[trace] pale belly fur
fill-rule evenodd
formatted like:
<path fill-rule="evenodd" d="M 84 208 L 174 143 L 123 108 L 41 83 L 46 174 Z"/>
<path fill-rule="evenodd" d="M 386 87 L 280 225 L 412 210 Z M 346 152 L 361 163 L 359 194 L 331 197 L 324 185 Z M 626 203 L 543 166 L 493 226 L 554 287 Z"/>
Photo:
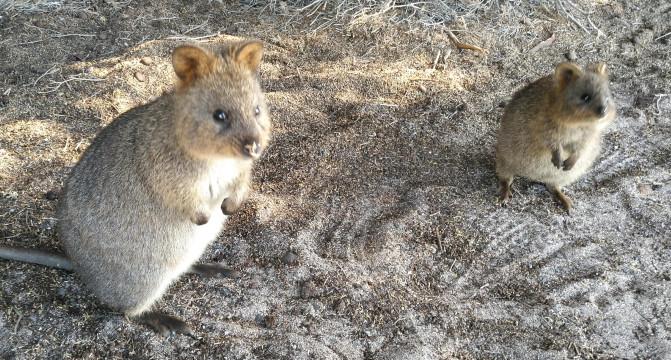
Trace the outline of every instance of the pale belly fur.
<path fill-rule="evenodd" d="M 238 177 L 240 166 L 238 161 L 226 159 L 211 161 L 209 170 L 196 183 L 198 190 L 208 207 L 209 221 L 203 225 L 196 225 L 188 221 L 183 224 L 175 235 L 177 239 L 183 239 L 184 248 L 177 250 L 181 252 L 180 262 L 173 269 L 175 279 L 187 271 L 191 265 L 199 260 L 208 245 L 217 239 L 223 228 L 227 216 L 222 213 L 221 204 L 226 197 L 230 196 L 229 185 Z"/>

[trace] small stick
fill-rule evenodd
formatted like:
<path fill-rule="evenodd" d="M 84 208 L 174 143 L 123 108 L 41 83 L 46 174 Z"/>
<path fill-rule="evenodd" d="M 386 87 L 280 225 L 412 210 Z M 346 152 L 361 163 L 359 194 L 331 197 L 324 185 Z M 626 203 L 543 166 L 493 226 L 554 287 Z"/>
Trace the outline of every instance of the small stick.
<path fill-rule="evenodd" d="M 567 17 L 577 25 L 584 31 L 588 34 L 590 34 L 590 32 L 573 16 L 564 6 L 563 1 L 559 0 L 561 1 L 557 1 L 557 2 L 563 10 Z"/>
<path fill-rule="evenodd" d="M 592 21 L 590 17 L 588 16 L 587 18 L 589 23 L 597 32 L 597 40 L 600 36 L 604 36 L 605 38 L 605 34 L 597 27 L 596 26 Z"/>
<path fill-rule="evenodd" d="M 447 31 L 447 34 L 450 39 L 453 43 L 458 49 L 467 49 L 477 51 L 484 53 L 486 52 L 486 50 L 480 47 L 473 45 L 461 42 L 451 31 Z"/>
<path fill-rule="evenodd" d="M 189 33 L 206 25 L 208 21 L 206 19 L 206 21 L 199 25 L 197 25 L 185 31 L 182 35 L 185 35 Z"/>
<path fill-rule="evenodd" d="M 656 94 L 655 97 L 657 98 L 656 102 L 657 114 L 655 115 L 661 115 L 662 113 L 660 106 L 661 99 L 667 96 L 670 96 L 671 94 Z"/>
<path fill-rule="evenodd" d="M 214 37 L 222 35 L 218 31 L 218 33 L 211 34 L 197 37 L 190 37 L 181 35 L 177 36 L 173 36 L 165 38 L 167 40 L 181 40 L 196 41 Z"/>
<path fill-rule="evenodd" d="M 55 30 L 40 27 L 30 24 L 27 23 L 23 25 L 25 26 L 37 29 L 41 32 L 43 31 L 41 30 L 47 31 L 52 33 L 54 35 L 49 35 L 50 38 L 54 38 L 69 37 L 73 36 L 86 37 L 94 37 L 97 35 L 91 34 L 81 34 L 77 33 L 63 34 Z"/>
<path fill-rule="evenodd" d="M 437 54 L 434 60 L 432 68 L 434 71 L 440 58 L 441 52 L 441 50 L 439 49 Z"/>
<path fill-rule="evenodd" d="M 552 45 L 556 39 L 555 35 L 553 32 L 552 35 L 547 39 L 543 41 L 542 41 L 529 50 L 530 53 L 536 52 L 538 49 Z"/>
<path fill-rule="evenodd" d="M 580 12 L 585 15 L 588 15 L 592 13 L 593 12 L 590 12 L 583 10 L 570 0 L 566 0 L 572 7 L 576 9 Z"/>
<path fill-rule="evenodd" d="M 59 81 L 52 81 L 53 87 L 46 91 L 40 91 L 37 93 L 46 94 L 44 93 L 49 93 L 57 91 L 61 86 L 65 84 L 70 90 L 71 88 L 69 83 L 72 81 L 89 81 L 94 82 L 105 81 L 105 79 L 89 78 L 82 78 L 78 77 L 75 75 L 76 76 L 71 76 L 66 80 L 58 82 Z"/>
<path fill-rule="evenodd" d="M 178 19 L 178 17 L 177 16 L 174 16 L 170 17 L 164 17 L 148 19 L 150 21 L 162 21 Z"/>
<path fill-rule="evenodd" d="M 666 37 L 670 35 L 671 35 L 671 32 L 669 32 L 665 34 L 658 37 L 653 40 L 654 41 L 656 41 Z"/>
<path fill-rule="evenodd" d="M 54 65 L 39 77 L 33 82 L 32 86 L 35 86 L 39 80 L 41 80 L 44 76 L 49 75 L 53 73 L 52 70 L 59 64 L 54 64 Z"/>
<path fill-rule="evenodd" d="M 23 45 L 27 45 L 37 43 L 43 42 L 45 40 L 41 39 L 39 40 L 30 41 L 26 42 L 19 43 L 15 44 L 18 46 Z"/>
<path fill-rule="evenodd" d="M 80 34 L 76 33 L 66 34 L 60 34 L 61 33 L 53 35 L 52 35 L 49 37 L 54 38 L 73 37 L 73 36 L 84 37 L 94 37 L 97 35 L 89 34 Z"/>
<path fill-rule="evenodd" d="M 312 7 L 316 4 L 320 2 L 322 0 L 317 0 L 297 10 L 298 13 L 302 12 L 307 9 Z"/>
<path fill-rule="evenodd" d="M 23 317 L 23 313 L 20 313 L 19 318 L 18 318 L 16 323 L 14 327 L 14 334 L 16 334 L 18 330 L 19 325 Z"/>

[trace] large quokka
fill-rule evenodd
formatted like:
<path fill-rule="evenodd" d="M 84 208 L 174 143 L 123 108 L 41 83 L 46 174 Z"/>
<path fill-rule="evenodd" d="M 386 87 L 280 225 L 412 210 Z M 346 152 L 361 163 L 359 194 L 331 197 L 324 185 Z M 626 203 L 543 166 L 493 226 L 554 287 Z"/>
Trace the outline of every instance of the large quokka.
<path fill-rule="evenodd" d="M 496 170 L 501 186 L 500 201 L 507 202 L 511 195 L 510 189 L 514 176 L 522 176 L 535 181 L 543 182 L 568 212 L 572 207 L 572 201 L 562 191 L 562 187 L 572 183 L 589 169 L 600 151 L 602 131 L 615 117 L 616 112 L 609 88 L 606 64 L 602 63 L 590 66 L 586 71 L 571 63 L 561 63 L 556 68 L 554 74 L 542 78 L 532 83 L 515 94 L 512 100 L 505 110 L 498 136 L 496 151 Z"/>
<path fill-rule="evenodd" d="M 49 265 L 74 270 L 102 302 L 125 313 L 130 318 L 146 324 L 162 334 L 174 332 L 191 333 L 184 321 L 169 315 L 151 311 L 152 306 L 178 277 L 187 271 L 207 275 L 230 275 L 232 271 L 217 264 L 195 264 L 208 245 L 218 237 L 227 215 L 236 210 L 247 195 L 253 161 L 259 157 L 268 144 L 271 128 L 268 112 L 257 74 L 263 51 L 260 41 L 230 43 L 218 52 L 195 46 L 180 46 L 173 51 L 172 64 L 178 79 L 175 90 L 149 103 L 124 113 L 98 134 L 72 171 L 68 179 L 57 211 L 59 235 L 68 257 L 35 250 L 0 247 L 0 257 Z"/>

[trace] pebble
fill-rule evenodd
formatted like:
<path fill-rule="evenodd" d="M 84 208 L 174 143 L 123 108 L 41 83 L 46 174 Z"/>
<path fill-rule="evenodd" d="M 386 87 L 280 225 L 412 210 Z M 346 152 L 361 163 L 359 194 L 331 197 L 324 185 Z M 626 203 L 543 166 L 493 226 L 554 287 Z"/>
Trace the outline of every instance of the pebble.
<path fill-rule="evenodd" d="M 633 40 L 637 45 L 641 45 L 644 46 L 649 44 L 653 42 L 655 36 L 653 31 L 648 29 L 645 29 L 636 34 Z"/>
<path fill-rule="evenodd" d="M 275 316 L 271 315 L 266 315 L 258 314 L 255 319 L 258 325 L 267 328 L 272 328 L 276 325 L 276 320 Z"/>
<path fill-rule="evenodd" d="M 292 266 L 297 264 L 298 262 L 298 255 L 291 251 L 287 251 L 281 259 L 284 264 Z"/>
<path fill-rule="evenodd" d="M 335 311 L 341 314 L 345 312 L 347 308 L 347 305 L 343 299 L 338 299 L 334 305 L 334 309 L 337 310 Z"/>
<path fill-rule="evenodd" d="M 571 49 L 568 53 L 565 54 L 565 57 L 570 61 L 576 61 L 577 59 L 578 58 L 576 53 L 575 50 Z"/>
<path fill-rule="evenodd" d="M 52 230 L 55 226 L 56 222 L 55 219 L 47 219 L 42 222 L 39 227 L 40 227 L 41 230 Z"/>
<path fill-rule="evenodd" d="M 255 276 L 248 282 L 247 287 L 251 289 L 256 289 L 261 287 L 261 281 L 259 277 L 257 276 Z"/>
<path fill-rule="evenodd" d="M 153 61 L 150 57 L 143 57 L 140 59 L 140 63 L 144 65 L 150 65 L 154 62 Z"/>
<path fill-rule="evenodd" d="M 264 326 L 268 328 L 274 328 L 276 324 L 276 317 L 273 315 L 266 315 L 264 319 Z"/>
<path fill-rule="evenodd" d="M 639 184 L 638 186 L 638 190 L 641 195 L 646 196 L 651 194 L 653 190 L 652 186 L 649 184 Z"/>
<path fill-rule="evenodd" d="M 420 84 L 419 86 L 418 84 L 418 88 L 421 92 L 425 93 L 427 92 L 427 88 L 424 85 Z"/>
<path fill-rule="evenodd" d="M 46 191 L 45 198 L 48 200 L 52 201 L 58 199 L 59 195 L 57 191 L 51 190 L 47 192 Z"/>
<path fill-rule="evenodd" d="M 300 297 L 303 299 L 308 299 L 315 296 L 317 292 L 317 290 L 315 284 L 310 280 L 303 282 L 300 289 Z"/>
<path fill-rule="evenodd" d="M 143 82 L 147 79 L 146 78 L 144 74 L 140 72 L 136 72 L 135 71 L 134 76 L 138 81 Z"/>

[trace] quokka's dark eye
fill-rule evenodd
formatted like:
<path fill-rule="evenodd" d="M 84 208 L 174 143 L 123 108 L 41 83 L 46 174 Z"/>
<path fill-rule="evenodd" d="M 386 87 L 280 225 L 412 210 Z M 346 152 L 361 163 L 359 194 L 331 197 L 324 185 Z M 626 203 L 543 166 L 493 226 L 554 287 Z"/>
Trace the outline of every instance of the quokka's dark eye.
<path fill-rule="evenodd" d="M 260 107 L 257 105 L 254 110 L 255 114 L 255 116 L 259 116 L 261 112 L 261 111 Z"/>
<path fill-rule="evenodd" d="M 215 121 L 222 123 L 226 123 L 228 120 L 227 114 L 222 110 L 218 109 L 213 113 L 213 117 Z"/>
<path fill-rule="evenodd" d="M 591 101 L 592 97 L 588 94 L 584 94 L 581 96 L 581 100 L 586 103 L 589 103 Z"/>

